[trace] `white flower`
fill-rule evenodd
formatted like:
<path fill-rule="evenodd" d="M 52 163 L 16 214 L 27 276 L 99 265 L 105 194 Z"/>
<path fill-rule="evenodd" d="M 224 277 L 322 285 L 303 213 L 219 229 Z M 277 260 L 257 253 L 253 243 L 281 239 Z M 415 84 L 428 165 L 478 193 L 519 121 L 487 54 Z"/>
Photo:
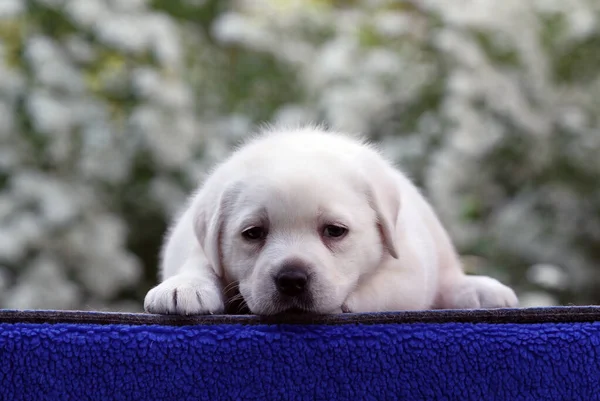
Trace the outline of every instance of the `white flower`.
<path fill-rule="evenodd" d="M 113 10 L 117 12 L 146 11 L 148 2 L 148 0 L 129 0 L 125 1 L 117 0 L 109 0 L 109 3 Z"/>
<path fill-rule="evenodd" d="M 414 24 L 411 24 L 411 16 L 400 12 L 380 12 L 375 15 L 373 21 L 373 25 L 378 32 L 383 35 L 390 38 L 398 37 L 404 34 L 412 33 Z"/>
<path fill-rule="evenodd" d="M 90 213 L 84 223 L 71 230 L 65 239 L 64 249 L 73 252 L 73 259 L 78 260 L 77 267 L 77 274 L 86 288 L 94 295 L 102 299 L 110 298 L 123 289 L 131 285 L 137 281 L 141 272 L 141 268 L 137 259 L 123 250 L 127 232 L 124 222 L 112 215 L 104 214 Z"/>
<path fill-rule="evenodd" d="M 16 17 L 24 12 L 25 8 L 25 3 L 21 0 L 2 0 L 0 3 L 0 19 L 11 18 Z"/>
<path fill-rule="evenodd" d="M 78 71 L 73 67 L 65 56 L 64 50 L 53 40 L 47 37 L 41 36 L 34 36 L 28 40 L 25 49 L 25 57 L 29 65 L 34 72 L 36 80 L 46 86 L 73 93 L 80 93 L 84 88 L 83 80 Z"/>
<path fill-rule="evenodd" d="M 83 27 L 90 28 L 109 17 L 109 10 L 105 0 L 87 0 L 83 1 L 79 0 L 71 0 L 66 3 L 65 8 L 66 14 L 72 18 L 76 23 Z"/>
<path fill-rule="evenodd" d="M 532 283 L 539 285 L 547 289 L 557 289 L 559 290 L 567 288 L 569 283 L 569 279 L 564 270 L 557 266 L 550 264 L 541 264 L 536 264 L 530 267 L 527 272 L 527 276 Z"/>
<path fill-rule="evenodd" d="M 74 218 L 77 210 L 76 203 L 78 199 L 77 194 L 67 183 L 33 172 L 24 171 L 17 174 L 13 177 L 12 183 L 12 187 L 15 199 L 26 204 L 30 204 L 34 206 L 40 217 L 43 222 L 51 227 L 62 226 L 66 224 Z"/>
<path fill-rule="evenodd" d="M 26 247 L 26 243 L 23 238 L 15 236 L 10 226 L 5 226 L 0 228 L 0 257 L 4 260 L 14 261 L 22 258 L 25 253 Z"/>
<path fill-rule="evenodd" d="M 164 15 L 160 14 L 151 14 L 146 20 L 146 25 L 150 39 L 150 44 L 153 51 L 159 62 L 166 66 L 179 69 L 182 57 L 182 50 L 180 45 L 181 39 L 181 35 L 176 25 L 171 19 Z"/>
<path fill-rule="evenodd" d="M 290 104 L 284 106 L 279 109 L 273 119 L 275 125 L 289 127 L 298 126 L 315 123 L 317 120 L 312 111 L 305 106 L 294 104 Z"/>
<path fill-rule="evenodd" d="M 224 44 L 240 43 L 254 49 L 267 49 L 273 41 L 267 29 L 256 21 L 234 12 L 227 12 L 220 15 L 213 24 L 212 29 L 212 34 L 216 40 Z"/>
<path fill-rule="evenodd" d="M 101 41 L 124 51 L 139 54 L 149 49 L 150 41 L 149 28 L 145 21 L 134 15 L 124 14 L 112 14 L 100 23 L 94 26 L 96 33 Z"/>
<path fill-rule="evenodd" d="M 90 63 L 97 58 L 97 52 L 95 48 L 88 42 L 81 37 L 77 35 L 71 35 L 64 40 L 65 50 L 74 61 L 82 63 Z"/>
<path fill-rule="evenodd" d="M 540 307 L 547 307 L 560 305 L 559 304 L 558 300 L 550 294 L 543 292 L 540 291 L 536 292 L 529 292 L 523 293 L 518 295 L 519 299 L 519 306 L 523 308 Z"/>
<path fill-rule="evenodd" d="M 50 135 L 64 135 L 69 132 L 73 125 L 73 114 L 71 105 L 64 99 L 60 99 L 53 95 L 49 91 L 41 90 L 33 90 L 27 100 L 27 107 L 34 127 L 38 132 Z"/>
<path fill-rule="evenodd" d="M 60 264 L 53 258 L 49 256 L 39 256 L 27 269 L 19 278 L 15 286 L 10 288 L 6 292 L 2 294 L 2 299 L 4 307 L 10 309 L 76 309 L 80 303 L 80 291 L 76 284 L 71 281 L 65 274 L 64 270 Z"/>

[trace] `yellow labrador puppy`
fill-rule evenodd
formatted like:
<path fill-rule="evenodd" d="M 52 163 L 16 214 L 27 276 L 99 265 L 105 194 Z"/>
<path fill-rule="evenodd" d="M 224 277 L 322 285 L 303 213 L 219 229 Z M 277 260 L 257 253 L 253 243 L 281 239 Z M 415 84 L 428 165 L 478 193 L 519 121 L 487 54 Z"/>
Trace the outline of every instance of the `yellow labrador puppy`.
<path fill-rule="evenodd" d="M 227 298 L 223 288 L 236 286 L 250 311 L 255 314 L 268 315 L 286 312 L 327 313 L 409 310 L 436 308 L 488 308 L 515 307 L 519 301 L 510 288 L 489 277 L 465 275 L 449 237 L 428 203 L 406 176 L 392 166 L 371 146 L 349 136 L 312 127 L 266 132 L 248 142 L 214 170 L 195 194 L 168 234 L 162 254 L 161 283 L 149 291 L 145 299 L 146 312 L 162 314 L 222 314 Z"/>

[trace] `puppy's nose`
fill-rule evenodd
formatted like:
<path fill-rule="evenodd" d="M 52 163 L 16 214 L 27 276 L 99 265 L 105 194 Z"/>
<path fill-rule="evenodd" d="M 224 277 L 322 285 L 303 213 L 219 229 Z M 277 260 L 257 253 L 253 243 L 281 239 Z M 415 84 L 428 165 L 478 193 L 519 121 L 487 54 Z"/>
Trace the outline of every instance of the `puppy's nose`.
<path fill-rule="evenodd" d="M 281 270 L 275 277 L 275 283 L 279 292 L 285 295 L 292 296 L 296 296 L 300 295 L 306 291 L 308 280 L 308 274 L 302 269 L 290 267 Z"/>

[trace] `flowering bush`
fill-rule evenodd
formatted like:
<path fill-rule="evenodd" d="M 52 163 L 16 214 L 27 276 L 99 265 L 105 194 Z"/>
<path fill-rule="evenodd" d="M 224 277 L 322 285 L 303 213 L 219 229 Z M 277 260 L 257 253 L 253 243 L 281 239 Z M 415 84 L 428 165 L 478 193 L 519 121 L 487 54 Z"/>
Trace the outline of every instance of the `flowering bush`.
<path fill-rule="evenodd" d="M 140 310 L 142 297 L 155 280 L 158 249 L 168 221 L 210 165 L 227 153 L 233 144 L 263 123 L 297 124 L 314 121 L 370 136 L 419 183 L 448 227 L 470 271 L 486 271 L 516 287 L 524 304 L 597 303 L 600 254 L 600 137 L 598 116 L 600 93 L 600 5 L 594 0 L 487 1 L 437 0 L 339 2 L 335 1 L 103 0 L 3 0 L 0 9 L 0 307 Z"/>

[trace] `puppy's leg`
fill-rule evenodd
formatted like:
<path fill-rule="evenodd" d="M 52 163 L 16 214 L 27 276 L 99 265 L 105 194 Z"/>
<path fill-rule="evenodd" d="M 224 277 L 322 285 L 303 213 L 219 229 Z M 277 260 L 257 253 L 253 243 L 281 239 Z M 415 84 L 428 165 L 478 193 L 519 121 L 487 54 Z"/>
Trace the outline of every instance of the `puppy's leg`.
<path fill-rule="evenodd" d="M 425 275 L 416 268 L 398 269 L 392 266 L 388 267 L 384 266 L 371 276 L 362 280 L 352 293 L 348 297 L 342 306 L 342 312 L 348 312 L 357 313 L 428 309 L 433 302 L 435 295 L 435 289 L 428 285 Z"/>
<path fill-rule="evenodd" d="M 518 299 L 513 290 L 495 279 L 485 276 L 473 276 L 464 275 L 459 279 L 454 281 L 453 285 L 445 286 L 442 290 L 438 307 L 446 309 L 467 309 L 490 308 L 510 308 L 518 306 Z"/>
<path fill-rule="evenodd" d="M 219 314 L 224 312 L 224 298 L 220 282 L 210 267 L 202 251 L 197 247 L 176 274 L 170 277 L 149 291 L 145 298 L 144 307 L 147 312 L 159 314 L 174 314 L 185 315 L 208 314 Z"/>

